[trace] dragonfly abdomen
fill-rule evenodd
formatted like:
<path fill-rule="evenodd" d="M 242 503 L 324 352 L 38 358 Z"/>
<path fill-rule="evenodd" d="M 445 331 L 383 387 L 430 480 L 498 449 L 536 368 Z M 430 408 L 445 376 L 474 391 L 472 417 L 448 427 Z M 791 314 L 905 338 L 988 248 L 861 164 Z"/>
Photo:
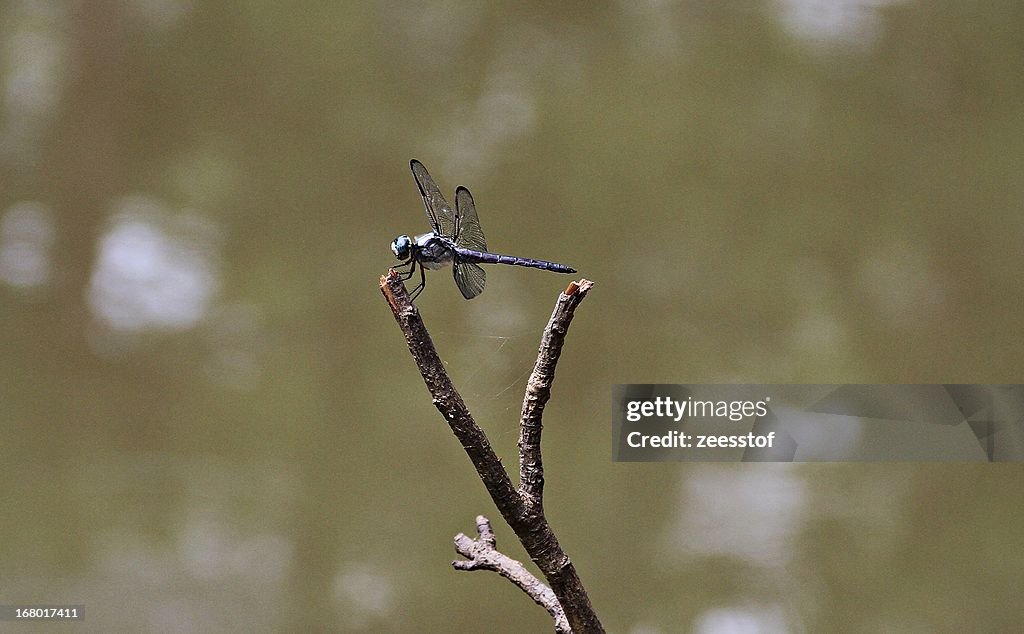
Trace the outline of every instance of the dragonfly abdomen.
<path fill-rule="evenodd" d="M 513 265 L 546 270 L 559 273 L 576 273 L 575 269 L 565 265 L 548 261 L 497 254 L 456 247 L 456 252 L 461 260 L 466 262 Z"/>

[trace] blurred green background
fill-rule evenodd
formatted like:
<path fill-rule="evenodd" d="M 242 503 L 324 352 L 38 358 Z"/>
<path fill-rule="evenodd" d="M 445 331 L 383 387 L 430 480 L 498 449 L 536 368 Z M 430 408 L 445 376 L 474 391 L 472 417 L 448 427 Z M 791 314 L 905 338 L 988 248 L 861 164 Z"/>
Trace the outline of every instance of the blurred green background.
<path fill-rule="evenodd" d="M 981 464 L 704 465 L 610 463 L 610 385 L 617 383 L 1021 382 L 1024 249 L 1024 4 L 860 1 L 537 3 L 400 2 L 0 1 L 0 470 L 0 603 L 86 603 L 87 619 L 75 631 L 548 631 L 548 615 L 495 574 L 453 572 L 452 537 L 490 514 L 504 552 L 525 559 L 430 400 L 378 287 L 395 235 L 427 230 L 408 160 L 422 159 L 446 194 L 468 185 L 494 251 L 566 262 L 597 283 L 570 330 L 546 419 L 547 512 L 608 630 L 623 632 L 1020 631 L 1024 544 L 1021 466 Z M 446 271 L 433 273 L 418 304 L 456 383 L 507 464 L 514 465 L 518 411 L 541 331 L 566 276 L 492 266 L 485 294 L 466 303 Z"/>

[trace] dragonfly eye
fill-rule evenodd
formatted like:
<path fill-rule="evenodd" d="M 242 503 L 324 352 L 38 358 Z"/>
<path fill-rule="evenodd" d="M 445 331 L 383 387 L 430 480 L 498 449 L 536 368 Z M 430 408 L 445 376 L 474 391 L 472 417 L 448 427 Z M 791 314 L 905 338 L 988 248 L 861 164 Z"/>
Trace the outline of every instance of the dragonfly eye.
<path fill-rule="evenodd" d="M 408 260 L 411 254 L 411 241 L 409 237 L 405 235 L 403 235 L 396 238 L 392 243 L 391 248 L 396 257 L 401 261 Z"/>

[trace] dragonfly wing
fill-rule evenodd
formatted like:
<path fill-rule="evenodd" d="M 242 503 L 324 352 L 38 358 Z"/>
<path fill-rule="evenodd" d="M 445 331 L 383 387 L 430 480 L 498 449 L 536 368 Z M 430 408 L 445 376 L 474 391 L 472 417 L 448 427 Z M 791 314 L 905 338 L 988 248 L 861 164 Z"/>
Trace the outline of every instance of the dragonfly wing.
<path fill-rule="evenodd" d="M 453 239 L 457 246 L 479 251 L 487 251 L 486 241 L 477 213 L 472 195 L 467 188 L 461 186 L 456 189 L 456 208 L 457 212 L 455 223 L 456 233 Z"/>
<path fill-rule="evenodd" d="M 417 159 L 412 159 L 410 163 L 411 169 L 423 199 L 425 210 L 431 225 L 432 230 L 439 235 L 447 237 L 453 237 L 455 230 L 455 215 L 450 204 L 446 200 L 424 166 Z"/>
<path fill-rule="evenodd" d="M 465 299 L 469 300 L 477 296 L 483 291 L 486 281 L 486 273 L 481 267 L 474 263 L 462 262 L 456 262 L 453 268 L 454 279 Z"/>

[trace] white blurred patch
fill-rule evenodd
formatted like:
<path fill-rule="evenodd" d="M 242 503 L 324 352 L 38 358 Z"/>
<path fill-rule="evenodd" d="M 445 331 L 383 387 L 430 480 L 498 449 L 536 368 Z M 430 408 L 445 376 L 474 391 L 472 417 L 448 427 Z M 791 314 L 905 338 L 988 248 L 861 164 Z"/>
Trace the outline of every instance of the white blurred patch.
<path fill-rule="evenodd" d="M 91 309 L 98 319 L 114 330 L 136 332 L 147 329 L 185 330 L 193 326 L 206 314 L 219 285 L 217 255 L 214 247 L 216 228 L 211 222 L 195 214 L 183 214 L 173 217 L 158 203 L 148 198 L 136 196 L 124 199 L 118 206 L 110 228 L 100 241 L 97 263 L 92 276 L 88 297 Z"/>
<path fill-rule="evenodd" d="M 805 315 L 794 321 L 790 329 L 789 338 L 795 352 L 805 355 L 823 355 L 834 359 L 837 349 L 843 349 L 847 343 L 846 328 L 834 315 L 822 313 Z"/>
<path fill-rule="evenodd" d="M 489 62 L 482 87 L 472 101 L 455 104 L 450 125 L 439 135 L 435 154 L 449 159 L 439 172 L 459 175 L 460 184 L 478 183 L 481 175 L 493 172 L 496 163 L 522 139 L 530 137 L 535 131 L 538 118 L 538 97 L 546 81 L 552 81 L 552 74 L 562 85 L 573 85 L 583 76 L 581 54 L 584 39 L 571 29 L 553 34 L 540 27 L 520 25 L 514 29 L 502 33 L 495 45 L 496 54 Z"/>
<path fill-rule="evenodd" d="M 698 619 L 694 631 L 698 634 L 765 634 L 784 633 L 793 631 L 790 625 L 784 616 L 783 610 L 776 606 L 759 606 L 755 607 L 745 606 L 736 606 L 732 607 L 718 608 L 707 611 Z"/>
<path fill-rule="evenodd" d="M 287 576 L 292 562 L 292 548 L 290 542 L 282 536 L 269 534 L 243 536 L 232 522 L 215 511 L 205 511 L 199 510 L 186 524 L 179 537 L 178 546 L 179 558 L 188 574 L 196 579 L 217 580 L 228 580 L 232 578 L 245 578 L 251 583 L 277 584 L 282 582 Z"/>
<path fill-rule="evenodd" d="M 55 111 L 60 99 L 65 70 L 64 3 L 38 0 L 25 0 L 13 3 L 4 16 L 5 28 L 10 29 L 3 40 L 5 45 L 0 58 L 2 65 L 0 72 L 3 110 L 0 114 L 0 153 L 20 162 L 33 162 L 34 144 Z"/>
<path fill-rule="evenodd" d="M 462 178 L 472 179 L 473 174 L 483 167 L 491 167 L 489 157 L 504 154 L 505 148 L 515 139 L 527 136 L 532 132 L 536 119 L 536 100 L 532 83 L 524 74 L 523 69 L 507 68 L 490 74 L 485 89 L 471 106 L 456 119 L 455 127 L 450 137 L 452 144 L 450 173 L 463 174 Z"/>
<path fill-rule="evenodd" d="M 151 27 L 160 30 L 167 30 L 171 29 L 181 22 L 193 8 L 191 0 L 133 0 L 133 5 L 136 10 Z"/>
<path fill-rule="evenodd" d="M 924 324 L 946 318 L 944 307 L 948 293 L 942 279 L 931 268 L 928 256 L 919 246 L 905 242 L 894 242 L 865 257 L 861 263 L 859 281 L 861 289 L 868 297 L 876 313 L 888 326 L 907 331 L 915 331 Z"/>
<path fill-rule="evenodd" d="M 392 581 L 375 567 L 365 564 L 356 564 L 337 574 L 334 585 L 334 597 L 348 621 L 348 627 L 361 629 L 388 616 L 394 608 L 395 594 Z"/>
<path fill-rule="evenodd" d="M 380 13 L 380 24 L 389 31 L 388 42 L 401 44 L 415 51 L 430 51 L 430 66 L 437 68 L 447 68 L 463 44 L 458 34 L 473 32 L 479 22 L 489 16 L 486 6 L 478 3 L 456 2 L 449 0 L 425 0 L 416 3 L 415 10 L 410 10 L 410 4 L 394 0 L 383 0 L 374 4 Z"/>
<path fill-rule="evenodd" d="M 40 286 L 49 282 L 51 275 L 51 250 L 55 237 L 54 217 L 52 211 L 43 204 L 35 202 L 19 202 L 9 208 L 0 219 L 0 280 L 13 286 L 26 287 Z"/>
<path fill-rule="evenodd" d="M 792 465 L 773 465 L 760 465 L 754 470 L 744 469 L 740 466 L 719 467 L 714 466 L 688 471 L 684 482 L 688 502 L 677 507 L 681 515 L 669 530 L 667 537 L 668 547 L 681 552 L 696 552 L 702 555 L 723 555 L 736 557 L 760 566 L 784 566 L 792 555 L 790 545 L 799 530 L 803 508 L 808 494 L 804 480 L 793 473 Z"/>
<path fill-rule="evenodd" d="M 778 0 L 778 17 L 784 28 L 792 35 L 801 39 L 821 44 L 839 43 L 844 44 L 857 44 L 865 46 L 872 44 L 881 30 L 881 19 L 879 10 L 903 0 Z"/>

